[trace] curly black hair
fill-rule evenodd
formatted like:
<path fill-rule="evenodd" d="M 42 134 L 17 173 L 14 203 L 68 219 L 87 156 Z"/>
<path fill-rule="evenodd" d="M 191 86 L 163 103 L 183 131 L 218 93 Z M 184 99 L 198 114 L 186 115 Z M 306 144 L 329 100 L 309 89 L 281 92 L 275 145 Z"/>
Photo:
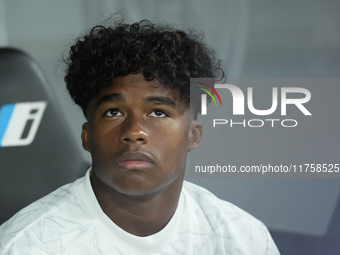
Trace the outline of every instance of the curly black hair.
<path fill-rule="evenodd" d="M 65 81 L 69 92 L 75 103 L 80 105 L 86 117 L 86 109 L 89 103 L 96 95 L 102 87 L 108 86 L 115 77 L 125 76 L 131 73 L 143 72 L 144 78 L 148 81 L 156 79 L 166 86 L 179 90 L 181 97 L 189 108 L 190 102 L 190 78 L 224 78 L 224 73 L 221 67 L 220 61 L 216 60 L 214 51 L 202 42 L 202 36 L 195 31 L 184 32 L 173 28 L 169 26 L 155 25 L 145 19 L 141 21 L 130 25 L 121 22 L 113 26 L 96 26 L 87 34 L 77 40 L 70 50 L 69 55 L 65 60 L 66 66 L 66 72 Z M 200 101 L 199 96 L 196 100 L 199 107 Z M 195 119 L 196 117 L 199 110 L 195 110 Z"/>

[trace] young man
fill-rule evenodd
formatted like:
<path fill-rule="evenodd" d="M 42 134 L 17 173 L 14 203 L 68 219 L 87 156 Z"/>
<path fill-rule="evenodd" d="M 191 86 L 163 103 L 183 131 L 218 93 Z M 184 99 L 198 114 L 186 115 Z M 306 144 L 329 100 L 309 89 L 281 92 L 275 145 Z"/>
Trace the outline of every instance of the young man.
<path fill-rule="evenodd" d="M 90 152 L 92 157 L 92 167 L 84 177 L 55 191 L 24 209 L 1 227 L 0 254 L 159 254 L 243 254 L 270 255 L 279 253 L 265 226 L 247 213 L 227 202 L 220 200 L 206 190 L 188 182 L 183 182 L 187 152 L 199 147 L 202 136 L 202 124 L 196 121 L 198 107 L 190 110 L 190 99 L 199 102 L 199 98 L 190 98 L 190 78 L 205 77 L 217 77 L 221 73 L 219 63 L 214 60 L 213 52 L 200 41 L 199 37 L 167 27 L 156 26 L 146 21 L 130 25 L 120 24 L 110 27 L 96 27 L 88 34 L 78 40 L 71 48 L 65 80 L 71 96 L 82 108 L 87 120 L 83 127 L 81 136 L 84 149 Z"/>

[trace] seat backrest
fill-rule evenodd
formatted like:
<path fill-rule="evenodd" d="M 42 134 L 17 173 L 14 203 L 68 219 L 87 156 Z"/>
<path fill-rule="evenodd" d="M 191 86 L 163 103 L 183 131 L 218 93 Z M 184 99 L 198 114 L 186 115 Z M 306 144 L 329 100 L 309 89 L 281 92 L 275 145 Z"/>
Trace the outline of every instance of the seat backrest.
<path fill-rule="evenodd" d="M 0 180 L 0 225 L 19 210 L 39 198 L 54 190 L 62 185 L 73 181 L 84 174 L 88 166 L 82 156 L 80 146 L 77 146 L 76 138 L 72 136 L 69 125 L 64 116 L 57 99 L 37 63 L 30 57 L 19 50 L 8 48 L 0 48 Z"/>
<path fill-rule="evenodd" d="M 340 254 L 340 196 L 339 196 L 336 207 L 335 207 L 332 218 L 328 226 L 327 230 L 325 234 L 321 236 L 317 236 L 309 234 L 295 233 L 276 230 L 271 231 L 272 236 L 278 247 L 282 255 L 298 255 L 302 254 L 319 255 L 319 254 L 326 255 L 336 255 Z"/>

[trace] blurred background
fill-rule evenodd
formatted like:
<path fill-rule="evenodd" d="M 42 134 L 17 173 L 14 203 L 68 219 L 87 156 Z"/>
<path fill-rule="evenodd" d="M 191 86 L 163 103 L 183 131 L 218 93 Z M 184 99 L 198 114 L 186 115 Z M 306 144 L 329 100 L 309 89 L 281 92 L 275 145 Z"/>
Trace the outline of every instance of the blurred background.
<path fill-rule="evenodd" d="M 36 59 L 47 77 L 50 85 L 60 103 L 60 110 L 66 115 L 65 119 L 74 137 L 79 138 L 79 149 L 81 149 L 80 133 L 82 124 L 85 120 L 80 109 L 70 100 L 64 85 L 62 58 L 75 38 L 97 24 L 101 24 L 115 12 L 120 11 L 125 14 L 127 23 L 147 19 L 155 23 L 160 22 L 170 23 L 183 29 L 194 28 L 204 32 L 206 42 L 214 48 L 224 64 L 227 78 L 340 78 L 340 1 L 292 0 L 279 1 L 267 0 L 216 0 L 208 1 L 198 0 L 174 1 L 156 0 L 75 0 L 71 1 L 33 0 L 28 1 L 14 0 L 0 0 L 0 47 L 10 46 L 21 49 Z M 186 179 L 206 187 L 218 196 L 233 203 L 257 217 L 267 225 L 282 254 L 340 254 L 340 219 L 339 197 L 340 185 L 339 179 L 234 179 L 194 178 L 187 174 Z M 82 151 L 84 160 L 90 163 L 89 153 Z M 333 130 L 336 137 L 338 130 Z"/>

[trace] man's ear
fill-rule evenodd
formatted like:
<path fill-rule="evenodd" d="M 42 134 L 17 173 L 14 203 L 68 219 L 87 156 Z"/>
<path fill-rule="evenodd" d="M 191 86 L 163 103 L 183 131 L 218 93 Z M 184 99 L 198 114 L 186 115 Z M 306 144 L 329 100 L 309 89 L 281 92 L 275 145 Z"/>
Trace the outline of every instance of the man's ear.
<path fill-rule="evenodd" d="M 203 128 L 202 123 L 195 120 L 192 120 L 190 125 L 189 136 L 188 152 L 192 150 L 197 149 L 200 145 L 202 140 Z"/>
<path fill-rule="evenodd" d="M 90 152 L 90 148 L 89 133 L 89 123 L 87 122 L 82 125 L 82 134 L 81 132 L 82 145 L 85 150 Z"/>

